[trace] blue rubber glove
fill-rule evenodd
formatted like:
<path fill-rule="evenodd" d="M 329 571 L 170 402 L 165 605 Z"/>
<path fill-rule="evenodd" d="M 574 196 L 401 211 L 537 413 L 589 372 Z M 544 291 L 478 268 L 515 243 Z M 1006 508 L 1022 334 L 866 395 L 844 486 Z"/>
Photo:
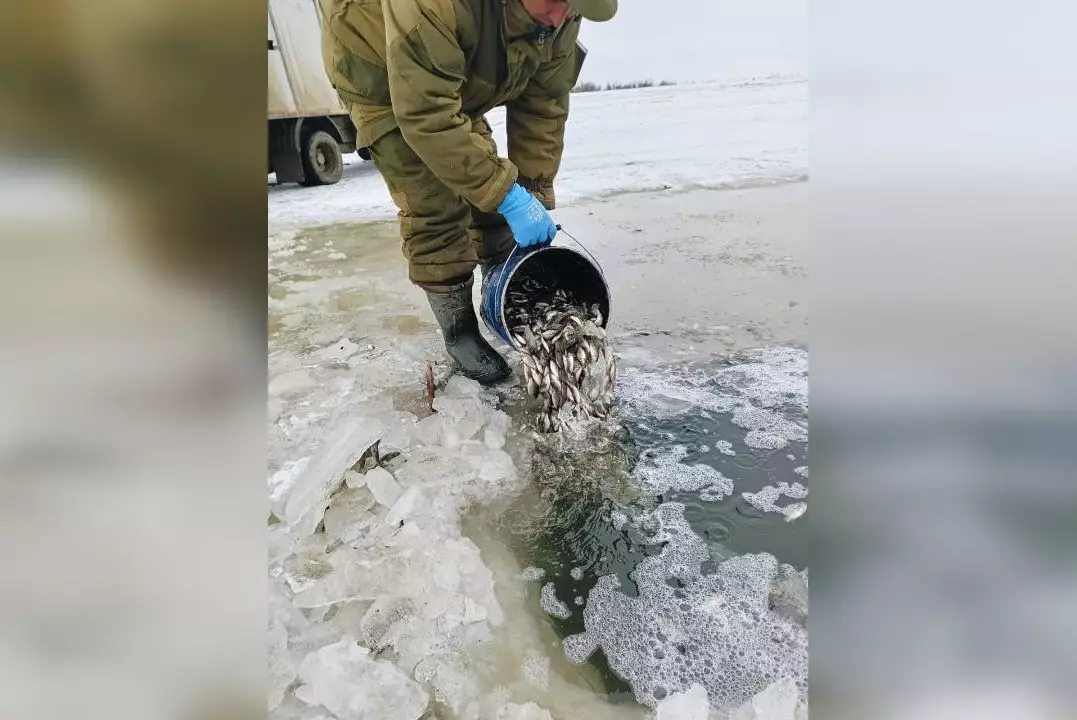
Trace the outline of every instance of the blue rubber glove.
<path fill-rule="evenodd" d="M 505 218 L 513 234 L 517 244 L 524 247 L 547 244 L 553 239 L 557 231 L 556 225 L 540 201 L 519 184 L 514 184 L 497 209 Z"/>

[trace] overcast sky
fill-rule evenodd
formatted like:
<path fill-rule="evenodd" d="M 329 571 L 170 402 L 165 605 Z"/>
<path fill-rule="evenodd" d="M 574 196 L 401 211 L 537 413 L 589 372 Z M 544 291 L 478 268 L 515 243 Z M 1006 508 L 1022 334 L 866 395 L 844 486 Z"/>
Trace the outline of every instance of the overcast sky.
<path fill-rule="evenodd" d="M 808 0 L 621 0 L 617 16 L 608 23 L 584 23 L 580 38 L 589 52 L 580 80 L 600 82 L 650 79 L 681 81 L 718 80 L 781 73 L 807 73 L 808 33 Z"/>

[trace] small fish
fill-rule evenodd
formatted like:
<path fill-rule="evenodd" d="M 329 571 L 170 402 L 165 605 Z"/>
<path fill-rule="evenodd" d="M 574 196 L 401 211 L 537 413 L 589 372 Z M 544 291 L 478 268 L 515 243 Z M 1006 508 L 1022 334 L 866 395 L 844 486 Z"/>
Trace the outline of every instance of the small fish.
<path fill-rule="evenodd" d="M 799 518 L 804 515 L 807 509 L 807 502 L 800 501 L 789 505 L 783 508 L 782 512 L 785 517 L 785 522 L 791 522 Z"/>

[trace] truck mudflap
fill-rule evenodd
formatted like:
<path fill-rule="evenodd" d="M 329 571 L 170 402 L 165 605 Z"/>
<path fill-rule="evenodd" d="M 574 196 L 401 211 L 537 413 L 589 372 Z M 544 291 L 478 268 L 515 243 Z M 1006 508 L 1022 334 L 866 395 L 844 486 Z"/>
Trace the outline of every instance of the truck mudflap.
<path fill-rule="evenodd" d="M 296 120 L 281 120 L 270 123 L 269 142 L 270 171 L 275 172 L 278 184 L 293 182 L 299 182 L 305 179 L 305 175 L 300 155 L 300 141 L 301 123 Z"/>

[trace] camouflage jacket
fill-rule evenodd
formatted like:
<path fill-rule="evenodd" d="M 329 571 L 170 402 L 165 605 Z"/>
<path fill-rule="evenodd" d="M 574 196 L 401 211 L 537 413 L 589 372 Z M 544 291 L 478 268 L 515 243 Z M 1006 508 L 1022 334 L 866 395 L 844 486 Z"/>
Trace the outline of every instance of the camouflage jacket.
<path fill-rule="evenodd" d="M 584 54 L 577 42 L 581 19 L 572 14 L 558 30 L 538 27 L 518 0 L 319 0 L 322 6 L 322 54 L 329 77 L 347 107 L 359 133 L 359 146 L 367 146 L 398 127 L 409 145 L 440 180 L 480 210 L 493 211 L 516 180 L 536 191 L 551 209 L 554 203 L 552 185 L 560 165 L 571 88 L 576 84 Z M 473 131 L 472 121 L 497 106 L 506 106 L 508 160 L 499 157 L 490 144 Z"/>

